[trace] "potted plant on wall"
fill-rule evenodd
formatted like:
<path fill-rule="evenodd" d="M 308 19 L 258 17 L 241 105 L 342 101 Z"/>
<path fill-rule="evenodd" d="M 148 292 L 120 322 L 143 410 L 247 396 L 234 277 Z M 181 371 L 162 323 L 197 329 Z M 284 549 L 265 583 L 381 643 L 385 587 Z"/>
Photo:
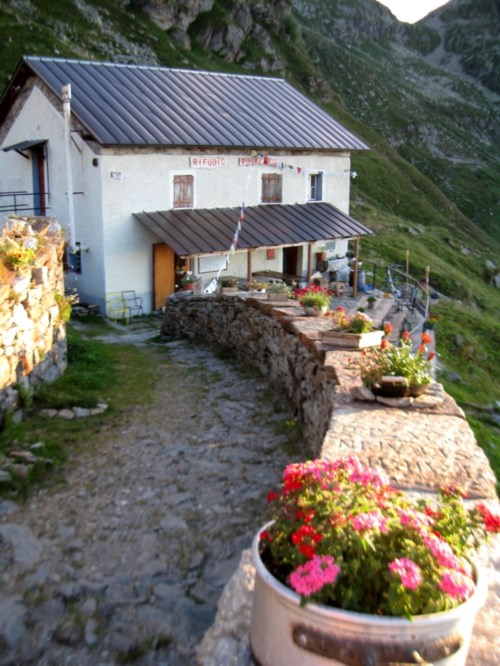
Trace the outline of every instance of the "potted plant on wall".
<path fill-rule="evenodd" d="M 327 288 L 316 285 L 309 285 L 307 287 L 295 290 L 294 294 L 303 307 L 306 315 L 309 316 L 320 316 L 327 313 L 333 296 L 333 292 Z"/>
<path fill-rule="evenodd" d="M 194 291 L 195 285 L 198 280 L 198 276 L 191 271 L 187 271 L 181 280 L 181 285 L 184 290 Z"/>
<path fill-rule="evenodd" d="M 373 322 L 371 318 L 363 312 L 358 311 L 349 317 L 342 306 L 339 306 L 333 314 L 332 323 L 332 329 L 320 332 L 321 339 L 337 346 L 358 349 L 362 349 L 380 344 L 385 333 L 381 330 L 373 330 Z"/>
<path fill-rule="evenodd" d="M 420 344 L 414 353 L 410 333 L 405 330 L 397 344 L 390 343 L 388 337 L 392 330 L 391 324 L 387 323 L 384 330 L 385 335 L 379 347 L 368 350 L 358 362 L 362 382 L 376 394 L 391 397 L 417 396 L 424 392 L 432 380 L 433 367 L 432 362 L 435 356 L 435 352 L 429 351 L 427 346 L 431 341 L 431 337 L 428 332 L 424 331 L 421 336 Z"/>
<path fill-rule="evenodd" d="M 287 301 L 292 295 L 292 290 L 286 283 L 282 282 L 271 282 L 267 287 L 268 300 L 283 301 Z"/>
<path fill-rule="evenodd" d="M 475 616 L 486 597 L 486 577 L 475 563 L 476 549 L 489 534 L 500 530 L 500 516 L 492 514 L 483 503 L 466 510 L 457 487 L 442 491 L 438 499 L 412 499 L 393 487 L 383 472 L 363 465 L 357 458 L 351 457 L 332 461 L 318 460 L 292 464 L 285 469 L 280 490 L 268 494 L 271 520 L 255 536 L 252 551 L 256 572 L 250 635 L 252 652 L 257 662 L 269 666 L 290 666 L 342 664 L 432 663 L 436 665 L 464 666 Z"/>
<path fill-rule="evenodd" d="M 233 276 L 227 276 L 220 278 L 220 289 L 221 293 L 233 293 L 238 291 L 238 279 Z"/>

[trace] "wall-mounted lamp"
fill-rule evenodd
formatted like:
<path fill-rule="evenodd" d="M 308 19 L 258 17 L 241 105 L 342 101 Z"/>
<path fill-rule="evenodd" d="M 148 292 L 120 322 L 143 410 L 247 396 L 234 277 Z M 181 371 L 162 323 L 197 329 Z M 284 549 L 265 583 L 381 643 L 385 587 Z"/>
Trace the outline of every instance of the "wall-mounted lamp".
<path fill-rule="evenodd" d="M 349 170 L 345 170 L 344 173 L 348 173 L 351 177 L 353 179 L 355 179 L 357 176 L 358 175 L 356 171 Z"/>

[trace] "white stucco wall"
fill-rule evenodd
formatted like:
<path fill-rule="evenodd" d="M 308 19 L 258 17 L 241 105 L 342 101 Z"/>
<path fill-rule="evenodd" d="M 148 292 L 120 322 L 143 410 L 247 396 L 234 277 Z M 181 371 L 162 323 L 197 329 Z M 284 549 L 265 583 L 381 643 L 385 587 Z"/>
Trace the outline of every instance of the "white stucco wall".
<path fill-rule="evenodd" d="M 283 178 L 283 204 L 308 202 L 310 173 L 323 173 L 322 200 L 330 202 L 344 212 L 349 213 L 350 159 L 348 153 L 288 155 L 281 153 L 270 156 L 286 166 L 282 169 L 268 165 L 240 166 L 239 159 L 250 155 L 239 152 L 234 154 L 183 152 L 179 150 L 110 149 L 92 145 L 83 140 L 80 132 L 73 130 L 71 149 L 75 219 L 75 238 L 84 249 L 81 255 L 81 275 L 67 274 L 66 284 L 77 288 L 83 300 L 104 305 L 106 293 L 133 288 L 143 298 L 146 312 L 152 307 L 153 270 L 152 261 L 152 245 L 161 241 L 135 219 L 133 212 L 167 210 L 173 207 L 173 176 L 179 174 L 192 174 L 194 178 L 194 207 L 203 208 L 250 206 L 261 204 L 261 176 L 266 173 L 280 173 Z M 68 213 L 63 121 L 59 102 L 36 84 L 26 95 L 22 107 L 14 112 L 2 139 L 2 147 L 26 140 L 47 140 L 47 188 L 50 192 L 49 214 L 57 218 L 64 228 L 68 229 Z M 0 191 L 32 190 L 32 162 L 14 152 L 0 153 Z M 277 248 L 275 260 L 268 260 L 265 249 L 252 252 L 252 270 L 283 270 L 282 249 Z M 231 256 L 226 274 L 247 276 L 247 252 L 238 252 Z M 192 168 L 189 157 L 222 156 L 224 166 L 213 168 Z M 329 252 L 330 257 L 345 253 L 347 241 L 337 241 L 334 249 Z M 307 267 L 307 249 L 304 245 L 299 273 L 305 274 Z M 215 275 L 214 271 L 202 274 L 206 283 Z M 319 242 L 313 248 L 314 253 L 325 243 Z"/>

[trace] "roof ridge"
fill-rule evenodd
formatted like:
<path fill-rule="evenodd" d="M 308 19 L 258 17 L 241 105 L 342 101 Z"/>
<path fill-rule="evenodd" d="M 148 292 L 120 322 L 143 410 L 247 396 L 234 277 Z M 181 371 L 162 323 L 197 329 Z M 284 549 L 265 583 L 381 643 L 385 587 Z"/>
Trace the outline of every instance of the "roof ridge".
<path fill-rule="evenodd" d="M 85 60 L 74 58 L 65 58 L 46 56 L 28 56 L 24 55 L 23 60 L 28 63 L 33 61 L 63 63 L 110 67 L 114 67 L 128 69 L 132 68 L 146 70 L 176 72 L 190 74 L 197 74 L 211 76 L 222 76 L 232 78 L 243 78 L 259 80 L 268 80 L 286 82 L 283 77 L 269 76 L 251 74 L 235 73 L 194 69 L 175 67 L 170 67 L 162 65 L 142 65 L 135 63 L 116 63 L 107 61 L 91 60 Z"/>

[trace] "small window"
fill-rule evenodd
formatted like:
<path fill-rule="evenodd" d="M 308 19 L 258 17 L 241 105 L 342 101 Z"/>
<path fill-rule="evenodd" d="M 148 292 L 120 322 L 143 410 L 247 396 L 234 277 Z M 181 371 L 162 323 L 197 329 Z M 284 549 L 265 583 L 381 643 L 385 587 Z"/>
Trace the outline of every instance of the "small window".
<path fill-rule="evenodd" d="M 191 175 L 178 175 L 174 177 L 173 208 L 192 208 L 194 199 L 193 193 L 194 191 L 194 177 Z"/>
<path fill-rule="evenodd" d="M 282 203 L 282 176 L 279 174 L 264 174 L 262 177 L 262 203 Z"/>
<path fill-rule="evenodd" d="M 322 173 L 310 174 L 310 180 L 309 201 L 322 201 Z"/>

